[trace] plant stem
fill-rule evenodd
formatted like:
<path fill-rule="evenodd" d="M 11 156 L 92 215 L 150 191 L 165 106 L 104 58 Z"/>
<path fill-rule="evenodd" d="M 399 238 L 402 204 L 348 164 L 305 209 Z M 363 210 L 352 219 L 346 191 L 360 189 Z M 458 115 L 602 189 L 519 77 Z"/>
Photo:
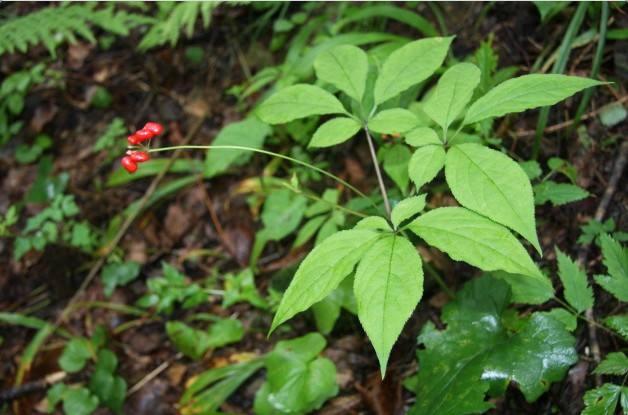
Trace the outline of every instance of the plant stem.
<path fill-rule="evenodd" d="M 607 34 L 608 19 L 609 13 L 609 6 L 607 2 L 602 2 L 601 8 L 602 7 L 598 42 L 592 66 L 590 78 L 597 79 L 604 52 L 605 43 Z M 573 130 L 577 127 L 594 91 L 593 87 L 584 91 L 582 99 L 574 117 L 573 123 L 569 130 L 569 134 L 573 133 Z"/>
<path fill-rule="evenodd" d="M 569 24 L 562 42 L 558 50 L 558 58 L 553 66 L 552 73 L 559 74 L 565 71 L 572 47 L 573 41 L 580 28 L 587 10 L 589 2 L 585 1 L 580 3 Z M 549 117 L 550 107 L 543 107 L 540 111 L 533 146 L 533 150 L 532 159 L 536 160 L 540 154 L 541 140 Z"/>
<path fill-rule="evenodd" d="M 373 206 L 377 207 L 371 198 L 344 180 L 330 173 L 325 170 L 303 161 L 281 154 L 269 151 L 251 147 L 231 145 L 184 145 L 180 146 L 160 147 L 146 150 L 150 153 L 177 150 L 194 149 L 201 150 L 217 149 L 236 150 L 244 150 L 267 155 L 287 160 L 297 164 L 302 165 L 320 173 L 336 181 L 354 192 L 360 196 L 370 201 Z"/>
<path fill-rule="evenodd" d="M 377 158 L 373 141 L 367 128 L 365 127 L 364 129 L 368 143 L 370 152 L 373 162 L 377 178 L 382 196 L 384 201 L 386 213 L 389 220 L 391 216 L 391 210 L 389 201 L 386 189 L 377 159 Z"/>

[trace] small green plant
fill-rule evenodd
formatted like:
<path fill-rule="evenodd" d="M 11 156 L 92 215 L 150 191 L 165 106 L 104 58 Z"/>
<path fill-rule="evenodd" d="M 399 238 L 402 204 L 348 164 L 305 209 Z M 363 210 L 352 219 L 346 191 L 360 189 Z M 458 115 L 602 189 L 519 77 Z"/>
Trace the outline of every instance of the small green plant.
<path fill-rule="evenodd" d="M 245 333 L 241 322 L 236 319 L 221 319 L 211 315 L 196 314 L 191 318 L 200 319 L 209 319 L 212 323 L 207 330 L 196 329 L 180 321 L 171 321 L 166 323 L 166 332 L 176 349 L 185 355 L 193 359 L 200 359 L 208 350 L 217 348 L 240 341 Z"/>
<path fill-rule="evenodd" d="M 296 339 L 280 341 L 270 353 L 234 365 L 212 369 L 201 374 L 190 382 L 180 401 L 182 415 L 189 415 L 203 413 L 215 413 L 226 399 L 248 379 L 261 369 L 266 368 L 266 380 L 256 394 L 254 405 L 254 413 L 258 415 L 276 415 L 309 413 L 321 407 L 324 402 L 338 393 L 338 387 L 336 383 L 336 368 L 330 360 L 319 355 L 326 346 L 325 338 L 316 332 Z"/>
<path fill-rule="evenodd" d="M 524 170 L 508 156 L 482 145 L 458 139 L 458 132 L 482 121 L 512 113 L 554 104 L 570 95 L 600 83 L 589 79 L 560 75 L 527 75 L 502 82 L 471 103 L 474 91 L 480 82 L 481 72 L 474 64 L 460 63 L 446 70 L 434 88 L 422 97 L 421 108 L 431 121 L 424 124 L 414 112 L 403 108 L 404 97 L 418 95 L 421 84 L 441 66 L 447 54 L 452 38 L 429 38 L 408 43 L 390 54 L 380 67 L 370 62 L 368 55 L 357 47 L 346 45 L 336 47 L 320 54 L 314 64 L 317 77 L 327 89 L 307 84 L 298 84 L 282 89 L 264 102 L 257 110 L 257 115 L 268 124 L 283 124 L 296 119 L 318 115 L 336 115 L 316 129 L 309 146 L 320 149 L 344 143 L 362 130 L 370 150 L 384 203 L 385 216 L 365 218 L 351 230 L 336 233 L 317 246 L 301 264 L 276 313 L 271 330 L 325 298 L 356 269 L 354 287 L 358 316 L 376 351 L 384 375 L 391 347 L 422 296 L 423 275 L 420 255 L 407 235 L 408 231 L 453 257 L 487 271 L 500 270 L 547 282 L 522 245 L 511 233 L 509 228 L 522 236 L 541 254 L 541 249 L 536 235 L 532 186 Z M 405 149 L 416 148 L 409 157 L 395 156 L 396 173 L 406 170 L 417 191 L 392 207 L 378 163 L 373 136 L 377 134 L 402 134 L 407 144 L 397 144 Z M 461 207 L 436 208 L 424 213 L 425 195 L 417 194 L 421 187 L 434 179 L 444 166 L 447 184 Z M 341 101 L 329 91 L 342 93 Z M 392 177 L 398 185 L 406 182 Z"/>
<path fill-rule="evenodd" d="M 32 86 L 44 82 L 46 78 L 44 73 L 46 68 L 44 64 L 38 64 L 29 69 L 15 72 L 5 78 L 0 85 L 0 145 L 5 144 L 9 139 L 20 131 L 23 123 L 17 119 L 23 110 L 26 95 Z"/>
<path fill-rule="evenodd" d="M 56 195 L 50 205 L 36 215 L 28 219 L 25 227 L 15 239 L 13 255 L 16 261 L 20 260 L 25 254 L 32 250 L 42 251 L 48 244 L 57 243 L 64 243 L 88 252 L 92 252 L 97 243 L 97 236 L 87 222 L 83 221 L 79 222 L 73 219 L 79 214 L 79 209 L 74 200 L 74 195 Z"/>
<path fill-rule="evenodd" d="M 171 314 L 173 312 L 175 305 L 180 304 L 185 310 L 194 307 L 207 301 L 208 294 L 205 289 L 196 283 L 191 283 L 185 276 L 172 266 L 164 262 L 162 266 L 163 277 L 154 277 L 147 280 L 148 293 L 146 294 L 137 301 L 137 305 L 144 308 L 155 308 L 157 313 Z"/>
<path fill-rule="evenodd" d="M 58 360 L 59 365 L 66 373 L 73 374 L 83 371 L 89 362 L 94 362 L 87 386 L 72 384 L 58 383 L 48 390 L 47 397 L 49 412 L 52 413 L 58 404 L 62 403 L 64 415 L 90 415 L 99 407 L 105 407 L 117 414 L 121 414 L 127 388 L 126 381 L 116 373 L 118 363 L 116 355 L 109 349 L 105 347 L 106 341 L 106 334 L 102 326 L 99 326 L 90 339 L 82 337 L 74 337 L 69 340 Z"/>

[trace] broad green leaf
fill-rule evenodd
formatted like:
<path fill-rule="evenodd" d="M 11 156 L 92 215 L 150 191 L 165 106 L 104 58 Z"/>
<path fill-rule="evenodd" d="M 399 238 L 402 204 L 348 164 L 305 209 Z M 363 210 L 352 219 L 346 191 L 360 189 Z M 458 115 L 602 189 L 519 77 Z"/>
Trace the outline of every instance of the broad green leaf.
<path fill-rule="evenodd" d="M 622 247 L 622 245 L 607 234 L 600 235 L 600 240 L 603 257 L 603 263 L 607 268 L 608 272 L 613 278 L 626 280 L 628 277 L 628 248 Z"/>
<path fill-rule="evenodd" d="M 307 203 L 307 199 L 302 195 L 295 193 L 288 189 L 280 189 L 272 192 L 265 201 L 263 210 L 261 216 L 263 227 L 256 235 L 255 241 L 251 254 L 251 264 L 255 264 L 258 258 L 268 241 L 277 241 L 282 239 L 291 234 L 300 224 L 306 208 Z"/>
<path fill-rule="evenodd" d="M 570 312 L 563 308 L 554 308 L 549 311 L 545 312 L 540 312 L 540 314 L 546 315 L 562 323 L 567 331 L 574 332 L 577 327 L 577 323 L 578 321 L 576 316 Z"/>
<path fill-rule="evenodd" d="M 576 311 L 581 312 L 593 306 L 594 299 L 592 289 L 588 284 L 587 276 L 577 264 L 556 247 L 556 253 L 558 265 L 558 275 L 564 287 L 564 296 L 567 301 Z"/>
<path fill-rule="evenodd" d="M 365 253 L 356 270 L 354 287 L 359 319 L 374 347 L 380 364 L 380 371 L 384 377 L 390 352 L 408 319 L 412 314 L 422 296 L 423 290 L 423 274 L 421 260 L 416 248 L 405 238 L 397 235 L 390 235 L 379 240 Z"/>
<path fill-rule="evenodd" d="M 384 63 L 376 80 L 374 92 L 375 104 L 378 105 L 426 79 L 440 67 L 446 56 L 453 37 L 434 37 L 410 42 L 390 54 Z"/>
<path fill-rule="evenodd" d="M 241 321 L 234 318 L 224 318 L 216 321 L 211 325 L 207 331 L 207 336 L 204 341 L 204 345 L 209 348 L 217 348 L 240 341 L 244 335 L 244 329 Z"/>
<path fill-rule="evenodd" d="M 595 276 L 596 282 L 601 285 L 604 289 L 612 294 L 621 301 L 628 302 L 628 249 L 621 246 L 621 244 L 613 239 L 607 234 L 600 235 L 600 240 L 603 256 L 603 261 L 608 271 L 608 275 L 603 275 Z"/>
<path fill-rule="evenodd" d="M 441 76 L 433 93 L 429 96 L 424 104 L 423 109 L 433 121 L 440 125 L 443 131 L 447 131 L 450 125 L 460 114 L 470 101 L 474 91 L 480 81 L 480 70 L 474 65 L 470 63 L 460 63 L 451 67 Z"/>
<path fill-rule="evenodd" d="M 313 305 L 312 308 L 317 328 L 321 333 L 328 335 L 333 329 L 343 307 L 353 313 L 357 312 L 355 304 L 355 298 L 353 292 L 353 286 L 354 278 L 348 277 L 329 295 L 323 300 Z"/>
<path fill-rule="evenodd" d="M 117 359 L 114 353 L 107 349 L 102 349 L 99 352 L 96 366 L 89 383 L 89 388 L 99 399 L 101 404 L 109 408 L 116 413 L 121 413 L 127 389 L 127 385 L 125 380 L 119 376 L 115 376 L 114 372 L 117 366 Z"/>
<path fill-rule="evenodd" d="M 329 359 L 317 356 L 325 348 L 325 339 L 318 333 L 312 333 L 293 340 L 278 342 L 276 347 L 266 358 L 267 382 L 258 393 L 255 403 L 255 412 L 261 415 L 308 413 L 320 408 L 325 401 L 338 393 L 338 387 L 336 383 L 336 369 L 334 365 Z"/>
<path fill-rule="evenodd" d="M 424 184 L 428 183 L 436 177 L 445 164 L 446 154 L 442 145 L 428 145 L 416 149 L 408 164 L 408 171 L 410 179 L 414 182 L 419 190 Z"/>
<path fill-rule="evenodd" d="M 80 371 L 91 357 L 95 356 L 90 343 L 88 339 L 81 337 L 74 337 L 66 345 L 58 361 L 60 368 L 69 373 L 72 373 Z"/>
<path fill-rule="evenodd" d="M 271 332 L 278 326 L 298 313 L 307 309 L 312 305 L 322 300 L 334 290 L 352 271 L 364 253 L 375 241 L 380 236 L 377 232 L 370 230 L 348 230 L 332 235 L 312 250 L 300 265 L 290 285 L 284 294 L 280 303 L 272 324 Z"/>
<path fill-rule="evenodd" d="M 93 395 L 85 387 L 80 387 L 78 388 L 67 388 L 63 394 L 63 410 L 66 415 L 72 414 L 73 415 L 90 415 L 97 409 L 99 402 L 97 397 Z"/>
<path fill-rule="evenodd" d="M 383 160 L 383 169 L 399 188 L 402 192 L 406 192 L 409 182 L 409 178 L 407 166 L 411 156 L 410 150 L 405 145 L 395 145 L 385 150 Z"/>
<path fill-rule="evenodd" d="M 607 383 L 595 389 L 587 391 L 584 396 L 585 407 L 581 414 L 582 415 L 615 415 L 617 406 L 620 401 L 624 415 L 628 410 L 628 387 Z"/>
<path fill-rule="evenodd" d="M 388 232 L 392 232 L 393 230 L 388 222 L 385 218 L 377 216 L 371 216 L 366 218 L 362 219 L 355 225 L 354 229 L 374 230 Z"/>
<path fill-rule="evenodd" d="M 426 195 L 422 194 L 414 197 L 407 198 L 398 203 L 393 209 L 391 213 L 391 221 L 397 229 L 402 222 L 411 218 L 422 211 L 425 207 L 426 203 Z"/>
<path fill-rule="evenodd" d="M 496 271 L 489 274 L 493 277 L 505 281 L 510 285 L 512 292 L 512 300 L 514 303 L 537 304 L 541 304 L 553 298 L 554 294 L 554 290 L 550 280 L 546 278 L 543 279 L 529 278 L 523 275 L 512 274 L 502 271 Z"/>
<path fill-rule="evenodd" d="M 613 375 L 622 376 L 628 373 L 628 358 L 625 353 L 621 352 L 614 352 L 608 354 L 604 360 L 600 363 L 594 371 L 594 373 L 599 374 Z"/>
<path fill-rule="evenodd" d="M 602 82 L 586 78 L 556 74 L 531 74 L 507 80 L 491 90 L 472 104 L 465 117 L 464 124 L 475 123 L 491 117 L 498 117 L 509 113 L 520 112 L 529 109 L 553 105 L 582 90 L 590 87 L 602 84 Z"/>
<path fill-rule="evenodd" d="M 584 199 L 588 197 L 590 193 L 576 185 L 564 183 L 559 183 L 549 180 L 548 180 L 533 186 L 535 205 L 541 205 L 549 201 L 554 206 L 558 206 Z"/>
<path fill-rule="evenodd" d="M 333 85 L 358 102 L 361 102 L 365 88 L 368 69 L 368 59 L 366 53 L 361 49 L 352 45 L 340 45 L 319 54 L 314 63 L 314 67 L 318 78 Z"/>
<path fill-rule="evenodd" d="M 265 101 L 257 109 L 256 114 L 263 122 L 270 124 L 282 124 L 297 119 L 315 115 L 334 114 L 339 113 L 346 114 L 346 110 L 338 99 L 330 93 L 316 86 L 305 84 L 297 84 L 280 90 Z"/>
<path fill-rule="evenodd" d="M 410 131 L 406 134 L 405 139 L 406 143 L 414 147 L 420 147 L 432 144 L 437 145 L 443 145 L 437 134 L 432 128 L 424 127 L 420 127 Z"/>
<path fill-rule="evenodd" d="M 319 215 L 314 217 L 305 223 L 300 229 L 297 235 L 293 244 L 293 248 L 297 248 L 303 245 L 311 239 L 316 233 L 327 219 L 327 216 L 323 215 Z"/>
<path fill-rule="evenodd" d="M 205 345 L 206 334 L 201 330 L 195 329 L 181 322 L 175 321 L 170 321 L 166 323 L 166 332 L 176 349 L 185 355 L 193 359 L 200 359 L 207 350 L 208 349 Z"/>
<path fill-rule="evenodd" d="M 355 119 L 344 117 L 339 117 L 329 120 L 317 128 L 308 146 L 319 148 L 324 147 L 328 147 L 339 144 L 348 140 L 354 136 L 361 128 L 361 126 Z"/>
<path fill-rule="evenodd" d="M 240 146 L 258 149 L 263 147 L 264 140 L 272 131 L 268 125 L 260 121 L 256 117 L 251 117 L 241 121 L 229 124 L 221 130 L 213 141 L 211 145 L 223 145 Z M 207 179 L 218 175 L 224 172 L 233 166 L 240 166 L 246 164 L 254 153 L 247 150 L 226 149 L 209 149 L 206 156 L 204 174 Z"/>
<path fill-rule="evenodd" d="M 413 113 L 408 110 L 400 108 L 393 108 L 379 112 L 372 118 L 368 122 L 368 126 L 369 130 L 382 134 L 402 134 L 416 127 L 419 123 L 419 121 Z"/>
<path fill-rule="evenodd" d="M 426 346 L 417 352 L 419 367 L 418 374 L 408 380 L 405 384 L 417 394 L 416 402 L 408 413 L 414 415 L 461 415 L 481 413 L 493 407 L 492 403 L 486 400 L 485 395 L 493 383 L 513 381 L 524 394 L 527 400 L 532 401 L 549 388 L 550 383 L 562 379 L 571 364 L 577 362 L 577 354 L 574 348 L 575 340 L 564 328 L 560 322 L 539 312 L 529 317 L 515 317 L 518 330 L 514 332 L 503 323 L 510 297 L 507 283 L 484 276 L 467 283 L 452 302 L 444 307 L 442 318 L 448 329 L 439 332 L 431 322 L 425 326 L 418 340 Z"/>
<path fill-rule="evenodd" d="M 139 275 L 140 265 L 135 262 L 125 262 L 123 263 L 114 263 L 108 264 L 102 269 L 101 278 L 104 289 L 104 293 L 106 297 L 110 297 L 117 286 L 123 286 L 134 280 Z"/>
<path fill-rule="evenodd" d="M 542 170 L 539 163 L 534 160 L 527 160 L 529 161 L 519 162 L 520 167 L 522 168 L 530 180 L 533 180 L 540 177 L 542 173 Z"/>
<path fill-rule="evenodd" d="M 616 316 L 607 317 L 604 321 L 605 324 L 619 334 L 624 338 L 624 340 L 628 341 L 628 315 L 618 315 Z"/>
<path fill-rule="evenodd" d="M 466 207 L 516 231 L 531 243 L 541 255 L 542 252 L 538 240 L 535 226 L 533 194 L 529 179 L 521 167 L 513 160 L 504 154 L 477 144 L 463 144 L 452 147 L 448 152 L 445 163 L 445 171 L 446 179 L 456 200 Z"/>
<path fill-rule="evenodd" d="M 447 207 L 435 209 L 421 216 L 409 225 L 409 229 L 428 243 L 446 253 L 455 260 L 463 261 L 486 271 L 502 270 L 511 273 L 546 281 L 546 277 L 541 273 L 519 241 L 504 227 L 482 216 L 467 209 L 459 207 Z"/>

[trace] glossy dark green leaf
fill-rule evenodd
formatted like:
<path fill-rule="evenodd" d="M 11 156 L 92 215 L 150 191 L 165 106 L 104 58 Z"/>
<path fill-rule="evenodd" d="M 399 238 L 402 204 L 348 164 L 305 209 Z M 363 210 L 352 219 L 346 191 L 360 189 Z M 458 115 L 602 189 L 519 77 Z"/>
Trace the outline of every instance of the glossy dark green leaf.
<path fill-rule="evenodd" d="M 522 391 L 527 400 L 532 401 L 549 388 L 550 383 L 562 379 L 571 364 L 576 362 L 575 340 L 565 329 L 563 324 L 550 316 L 535 313 L 528 317 L 515 317 L 518 329 L 514 332 L 503 324 L 510 299 L 510 289 L 506 283 L 485 276 L 468 282 L 457 295 L 455 300 L 444 308 L 442 319 L 447 326 L 446 330 L 439 331 L 430 323 L 424 328 L 418 340 L 426 346 L 418 351 L 419 373 L 405 384 L 417 394 L 416 402 L 409 413 L 416 415 L 430 414 L 449 415 L 480 414 L 493 406 L 484 399 L 492 383 L 511 381 Z"/>

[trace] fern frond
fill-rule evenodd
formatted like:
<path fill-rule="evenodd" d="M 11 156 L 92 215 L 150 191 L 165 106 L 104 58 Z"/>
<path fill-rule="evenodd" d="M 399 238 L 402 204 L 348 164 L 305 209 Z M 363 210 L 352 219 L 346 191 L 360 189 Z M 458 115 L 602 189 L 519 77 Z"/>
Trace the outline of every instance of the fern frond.
<path fill-rule="evenodd" d="M 112 5 L 101 9 L 96 9 L 94 4 L 71 4 L 58 7 L 48 7 L 23 16 L 8 19 L 0 25 L 0 55 L 18 51 L 24 53 L 31 47 L 43 43 L 53 57 L 56 57 L 56 47 L 65 42 L 75 42 L 78 36 L 91 42 L 96 42 L 95 37 L 90 26 L 97 26 L 106 31 L 119 35 L 127 35 L 130 29 L 141 24 L 152 23 L 154 19 L 124 11 L 116 11 Z"/>
<path fill-rule="evenodd" d="M 206 2 L 187 2 L 177 3 L 173 6 L 161 6 L 160 9 L 167 14 L 163 20 L 155 24 L 144 37 L 139 45 L 139 50 L 145 50 L 168 43 L 172 46 L 176 45 L 183 30 L 189 38 L 193 33 L 195 24 L 200 14 L 202 20 L 203 28 L 207 28 L 211 21 L 211 13 L 218 5 L 220 1 L 210 1 Z"/>

